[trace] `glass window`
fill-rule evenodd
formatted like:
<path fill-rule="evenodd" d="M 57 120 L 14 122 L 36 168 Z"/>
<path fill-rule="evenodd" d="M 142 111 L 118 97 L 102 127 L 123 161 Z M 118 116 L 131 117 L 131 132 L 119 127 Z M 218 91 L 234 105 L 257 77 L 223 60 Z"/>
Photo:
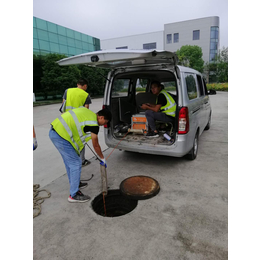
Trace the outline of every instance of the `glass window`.
<path fill-rule="evenodd" d="M 75 39 L 82 41 L 80 40 L 82 40 L 81 37 L 81 33 L 80 33 L 76 31 L 74 31 Z"/>
<path fill-rule="evenodd" d="M 35 28 L 33 28 L 33 38 L 38 38 L 37 29 Z"/>
<path fill-rule="evenodd" d="M 202 83 L 202 79 L 200 75 L 197 75 L 197 80 L 199 88 L 200 96 L 203 96 L 204 95 L 204 91 Z"/>
<path fill-rule="evenodd" d="M 84 53 L 83 52 L 83 50 L 81 49 L 76 48 L 76 55 Z"/>
<path fill-rule="evenodd" d="M 34 18 L 33 16 L 33 27 L 37 27 L 36 20 L 35 16 Z"/>
<path fill-rule="evenodd" d="M 39 40 L 39 45 L 41 50 L 45 50 L 50 51 L 49 42 L 43 40 Z"/>
<path fill-rule="evenodd" d="M 67 37 L 75 38 L 74 37 L 74 31 L 70 29 L 66 28 Z"/>
<path fill-rule="evenodd" d="M 172 42 L 172 34 L 167 34 L 166 38 L 166 42 L 167 44 L 171 44 Z"/>
<path fill-rule="evenodd" d="M 179 41 L 179 33 L 174 33 L 174 43 L 180 42 Z"/>
<path fill-rule="evenodd" d="M 129 47 L 127 46 L 124 46 L 120 47 L 116 47 L 116 49 L 127 49 Z"/>
<path fill-rule="evenodd" d="M 45 31 L 38 29 L 38 37 L 39 39 L 48 41 L 49 40 L 48 36 L 48 32 L 46 31 Z"/>
<path fill-rule="evenodd" d="M 88 42 L 88 36 L 84 34 L 82 34 L 82 41 L 87 42 Z"/>
<path fill-rule="evenodd" d="M 48 30 L 49 31 L 55 33 L 57 33 L 57 25 L 49 22 L 47 22 Z"/>
<path fill-rule="evenodd" d="M 50 42 L 50 49 L 52 53 L 59 53 L 59 45 L 56 43 L 54 43 Z"/>
<path fill-rule="evenodd" d="M 71 55 L 75 55 L 76 53 L 76 49 L 73 47 L 68 47 L 68 53 Z"/>
<path fill-rule="evenodd" d="M 60 45 L 61 44 L 67 45 L 67 38 L 63 36 L 59 35 L 58 36 Z"/>
<path fill-rule="evenodd" d="M 47 30 L 47 22 L 43 20 L 36 18 L 36 20 L 37 28 L 45 30 Z"/>
<path fill-rule="evenodd" d="M 65 36 L 66 36 L 66 31 L 65 27 L 64 27 L 57 25 L 58 33 L 59 34 Z"/>
<path fill-rule="evenodd" d="M 143 44 L 143 49 L 156 49 L 156 42 L 152 43 L 149 43 Z"/>
<path fill-rule="evenodd" d="M 187 91 L 188 97 L 190 100 L 193 99 L 197 98 L 197 93 L 196 82 L 194 77 L 193 74 L 185 73 L 185 79 Z"/>
<path fill-rule="evenodd" d="M 112 93 L 112 97 L 118 97 L 120 91 L 120 97 L 124 96 L 128 96 L 128 90 L 130 83 L 130 79 L 116 79 L 113 84 Z"/>
<path fill-rule="evenodd" d="M 59 35 L 50 32 L 48 33 L 49 35 L 49 40 L 50 42 L 59 43 L 58 36 Z"/>
<path fill-rule="evenodd" d="M 75 40 L 75 44 L 76 48 L 82 49 L 82 42 L 78 40 Z"/>
<path fill-rule="evenodd" d="M 64 54 L 68 54 L 68 47 L 64 45 L 59 45 L 60 47 L 60 53 Z"/>
<path fill-rule="evenodd" d="M 194 30 L 193 33 L 193 40 L 199 40 L 200 38 L 200 30 Z"/>
<path fill-rule="evenodd" d="M 39 46 L 38 39 L 33 39 L 33 48 L 35 49 L 39 49 Z"/>
<path fill-rule="evenodd" d="M 75 47 L 75 40 L 71 38 L 67 38 L 68 46 Z"/>

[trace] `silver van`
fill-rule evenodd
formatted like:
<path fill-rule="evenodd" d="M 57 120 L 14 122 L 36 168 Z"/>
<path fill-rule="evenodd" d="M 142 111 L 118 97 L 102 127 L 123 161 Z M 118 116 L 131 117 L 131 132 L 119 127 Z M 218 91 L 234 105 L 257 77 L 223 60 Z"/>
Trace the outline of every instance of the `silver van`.
<path fill-rule="evenodd" d="M 106 50 L 87 53 L 63 59 L 57 62 L 61 65 L 83 64 L 94 67 L 110 69 L 107 78 L 104 95 L 103 107 L 108 108 L 111 112 L 113 117 L 111 122 L 104 129 L 106 145 L 111 148 L 115 147 L 118 149 L 142 153 L 180 157 L 185 156 L 193 161 L 196 157 L 198 152 L 198 143 L 200 135 L 206 130 L 210 129 L 212 111 L 208 94 L 214 94 L 207 91 L 206 84 L 200 72 L 193 69 L 177 65 L 178 61 L 176 54 L 171 52 L 158 50 Z M 146 133 L 148 129 L 147 121 L 145 117 L 145 112 L 139 107 L 144 103 L 155 103 L 156 98 L 151 92 L 151 82 L 155 80 L 159 81 L 167 92 L 171 94 L 176 104 L 176 108 L 175 121 L 171 123 L 155 122 L 161 132 L 159 138 L 147 138 Z"/>

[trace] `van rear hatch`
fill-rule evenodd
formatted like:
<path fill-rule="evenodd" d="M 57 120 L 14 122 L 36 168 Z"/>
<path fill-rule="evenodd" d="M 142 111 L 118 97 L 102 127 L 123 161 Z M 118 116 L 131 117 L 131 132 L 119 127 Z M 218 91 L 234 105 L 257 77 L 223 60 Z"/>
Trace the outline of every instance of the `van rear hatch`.
<path fill-rule="evenodd" d="M 95 67 L 112 69 L 129 67 L 138 66 L 155 65 L 164 64 L 168 64 L 177 65 L 178 61 L 177 55 L 172 52 L 161 50 L 125 50 L 119 49 L 121 50 L 107 50 L 91 52 L 78 55 L 66 58 L 63 59 L 57 62 L 60 66 L 73 65 L 82 64 Z"/>

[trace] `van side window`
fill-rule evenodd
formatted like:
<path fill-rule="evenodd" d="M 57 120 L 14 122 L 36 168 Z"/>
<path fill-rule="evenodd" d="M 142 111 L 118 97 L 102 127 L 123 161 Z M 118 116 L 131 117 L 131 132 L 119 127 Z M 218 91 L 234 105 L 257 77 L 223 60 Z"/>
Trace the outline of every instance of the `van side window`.
<path fill-rule="evenodd" d="M 113 83 L 112 93 L 112 97 L 118 97 L 120 94 L 120 97 L 123 97 L 128 96 L 128 90 L 130 83 L 130 79 L 115 79 Z"/>
<path fill-rule="evenodd" d="M 196 82 L 193 74 L 187 73 L 185 73 L 185 79 L 187 91 L 188 97 L 190 100 L 193 99 L 197 98 L 198 94 L 197 93 Z"/>
<path fill-rule="evenodd" d="M 203 96 L 204 94 L 204 89 L 202 83 L 202 79 L 200 75 L 195 75 L 197 76 L 197 80 L 199 88 L 200 96 Z"/>
<path fill-rule="evenodd" d="M 203 77 L 203 85 L 205 93 L 205 95 L 208 95 L 208 92 L 205 79 Z"/>

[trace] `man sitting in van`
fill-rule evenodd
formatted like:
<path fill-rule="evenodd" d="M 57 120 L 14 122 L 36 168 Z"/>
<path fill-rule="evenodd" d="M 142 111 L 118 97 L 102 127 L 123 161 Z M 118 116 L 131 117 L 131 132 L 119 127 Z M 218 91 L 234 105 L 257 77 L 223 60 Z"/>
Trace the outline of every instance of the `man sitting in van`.
<path fill-rule="evenodd" d="M 166 123 L 169 122 L 174 122 L 175 118 L 176 104 L 173 98 L 168 92 L 164 90 L 164 86 L 157 81 L 153 81 L 151 84 L 151 92 L 157 96 L 157 100 L 156 104 L 142 104 L 141 108 L 146 110 L 145 113 L 148 122 L 149 128 L 152 130 L 147 133 L 146 137 L 151 138 L 155 137 L 159 137 L 158 132 L 156 129 L 156 126 L 155 121 L 161 121 Z"/>

